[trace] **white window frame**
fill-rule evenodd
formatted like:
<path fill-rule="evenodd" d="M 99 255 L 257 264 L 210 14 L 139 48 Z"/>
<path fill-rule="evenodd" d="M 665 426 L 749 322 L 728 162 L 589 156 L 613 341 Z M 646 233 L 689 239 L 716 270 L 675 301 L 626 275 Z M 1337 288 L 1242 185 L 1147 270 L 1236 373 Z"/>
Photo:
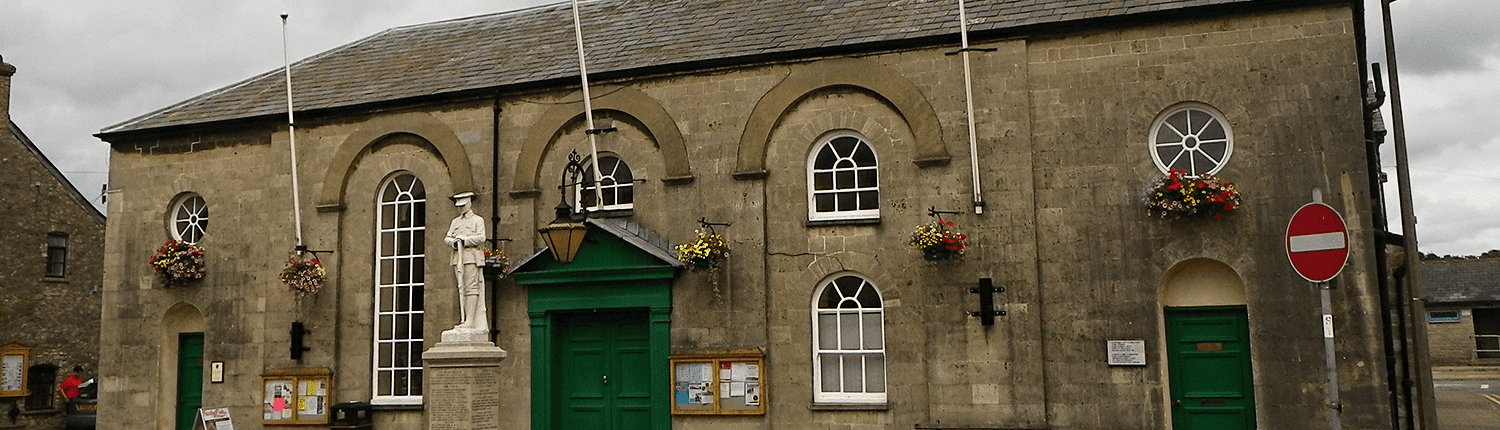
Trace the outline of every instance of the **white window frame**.
<path fill-rule="evenodd" d="M 393 405 L 421 405 L 423 399 L 421 393 L 423 382 L 420 376 L 408 378 L 406 394 L 382 394 L 382 372 L 391 372 L 391 384 L 394 391 L 395 372 L 416 372 L 421 375 L 422 365 L 421 356 L 425 341 L 422 331 L 412 326 L 425 327 L 425 300 L 419 301 L 425 293 L 425 245 L 426 224 L 425 209 L 425 188 L 421 197 L 412 195 L 411 190 L 422 184 L 421 179 L 410 173 L 402 173 L 393 176 L 380 187 L 376 198 L 374 264 L 372 320 L 371 381 L 372 404 Z M 397 310 L 395 292 L 404 287 L 409 295 L 407 310 Z M 406 365 L 397 365 L 396 348 L 398 343 L 406 343 Z M 382 339 L 382 318 L 390 316 L 392 339 Z M 381 344 L 390 344 L 391 361 L 389 365 L 382 365 Z M 405 237 L 409 242 L 403 254 L 398 242 L 387 243 L 386 233 L 395 238 Z M 397 279 L 399 264 L 405 264 L 409 278 L 404 281 Z M 397 186 L 398 194 L 394 200 L 385 200 L 386 189 Z M 387 227 L 385 210 L 388 205 L 397 218 Z M 413 181 L 406 190 L 401 190 L 398 181 L 410 176 Z M 408 337 L 404 339 L 394 336 L 398 329 L 406 329 Z M 399 220 L 403 210 L 411 221 L 403 225 Z M 405 327 L 395 327 L 402 316 L 407 317 Z M 386 272 L 385 261 L 391 261 L 389 279 Z M 382 255 L 389 244 L 391 255 Z M 392 306 L 385 307 L 383 302 L 389 298 Z"/>
<path fill-rule="evenodd" d="M 845 273 L 830 278 L 815 290 L 811 306 L 812 322 L 811 338 L 814 403 L 837 404 L 883 404 L 887 402 L 890 384 L 887 370 L 889 366 L 885 349 L 886 342 L 883 297 L 877 287 L 865 277 L 849 273 Z M 830 355 L 844 356 L 849 355 L 878 356 L 880 360 L 878 371 L 883 385 L 878 393 L 862 389 L 857 392 L 843 390 L 843 371 L 839 372 L 840 386 L 837 391 L 827 391 L 823 385 L 822 357 Z M 841 323 L 842 319 L 837 315 L 854 314 L 860 322 L 856 330 L 860 337 L 856 348 L 845 348 L 842 337 L 835 339 L 834 348 L 823 348 L 820 316 L 835 315 L 834 321 Z M 857 304 L 856 308 L 839 308 L 837 303 L 834 308 L 820 308 L 821 297 L 839 281 L 846 278 L 859 283 L 854 292 L 835 290 L 841 297 L 839 303 L 852 300 Z M 864 343 L 868 337 L 864 331 L 863 318 L 879 318 L 879 345 L 875 349 Z M 866 287 L 874 293 L 875 307 L 866 307 L 871 304 L 859 302 L 858 298 Z M 861 384 L 868 381 L 869 364 L 861 358 Z M 832 332 L 841 336 L 845 332 L 839 327 Z"/>
<path fill-rule="evenodd" d="M 614 194 L 616 200 L 616 204 L 606 204 L 600 207 L 597 201 L 582 202 L 584 193 L 594 191 L 595 187 L 590 180 L 593 175 L 593 159 L 583 164 L 583 179 L 579 184 L 575 184 L 574 205 L 590 212 L 625 210 L 633 210 L 634 194 L 634 181 L 635 175 L 629 164 L 621 157 L 616 154 L 608 153 L 601 153 L 598 159 L 613 159 L 617 161 L 611 171 L 604 171 L 601 166 L 600 177 L 609 179 L 612 183 L 599 185 L 600 192 L 605 195 Z M 616 177 L 622 165 L 632 176 L 626 180 L 620 182 Z M 630 189 L 630 202 L 620 203 L 619 192 Z"/>
<path fill-rule="evenodd" d="M 832 135 L 822 140 L 809 151 L 806 165 L 807 179 L 807 198 L 809 221 L 878 219 L 880 215 L 879 206 L 880 184 L 879 173 L 879 156 L 871 142 L 862 136 L 852 133 L 845 132 Z M 832 169 L 818 169 L 815 164 L 820 153 L 841 138 L 857 139 L 856 152 L 861 145 L 868 149 L 874 157 L 874 164 L 869 166 L 861 166 L 851 158 L 840 155 Z M 817 196 L 827 194 L 842 194 L 868 192 L 875 191 L 876 199 L 875 209 L 836 210 L 823 212 L 817 209 Z M 833 174 L 834 190 L 816 190 L 816 177 L 821 173 Z M 853 173 L 856 180 L 855 187 L 838 189 L 838 175 L 845 172 Z M 867 187 L 858 187 L 857 179 L 861 171 L 872 171 L 875 176 L 875 185 Z M 839 166 L 846 162 L 854 167 Z"/>
<path fill-rule="evenodd" d="M 1232 157 L 1234 145 L 1234 133 L 1228 120 L 1216 109 L 1206 104 L 1194 102 L 1185 102 L 1173 106 L 1164 111 L 1153 121 L 1148 134 L 1148 151 L 1154 163 L 1164 175 L 1172 170 L 1176 157 L 1164 161 L 1162 150 L 1180 147 L 1185 148 L 1174 155 L 1188 157 L 1189 168 L 1185 169 L 1193 178 L 1205 174 L 1212 175 L 1223 169 Z M 1224 134 L 1222 139 L 1215 136 L 1207 140 L 1199 140 L 1206 127 L 1216 122 L 1221 126 Z M 1188 112 L 1188 130 L 1180 130 L 1166 122 L 1171 118 L 1183 112 Z M 1220 159 L 1216 160 L 1208 153 L 1199 149 L 1206 144 L 1224 144 L 1224 151 Z M 1215 163 L 1210 169 L 1197 169 L 1195 155 L 1201 155 L 1206 159 Z M 1205 115 L 1209 117 L 1207 121 L 1197 122 Z"/>
<path fill-rule="evenodd" d="M 172 205 L 168 218 L 168 227 L 169 233 L 173 239 L 193 245 L 199 244 L 206 235 L 209 217 L 209 212 L 205 198 L 195 193 L 188 193 L 178 197 Z"/>

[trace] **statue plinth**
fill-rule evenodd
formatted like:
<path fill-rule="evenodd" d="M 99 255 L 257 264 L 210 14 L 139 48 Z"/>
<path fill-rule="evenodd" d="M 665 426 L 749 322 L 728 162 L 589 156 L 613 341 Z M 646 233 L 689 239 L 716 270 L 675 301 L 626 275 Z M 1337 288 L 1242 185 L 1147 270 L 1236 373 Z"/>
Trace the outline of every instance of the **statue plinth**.
<path fill-rule="evenodd" d="M 456 328 L 443 333 L 443 340 L 422 354 L 424 366 L 424 400 L 429 430 L 500 429 L 500 376 L 499 365 L 508 353 L 487 340 L 487 333 L 479 332 L 477 341 L 467 341 L 477 330 Z"/>

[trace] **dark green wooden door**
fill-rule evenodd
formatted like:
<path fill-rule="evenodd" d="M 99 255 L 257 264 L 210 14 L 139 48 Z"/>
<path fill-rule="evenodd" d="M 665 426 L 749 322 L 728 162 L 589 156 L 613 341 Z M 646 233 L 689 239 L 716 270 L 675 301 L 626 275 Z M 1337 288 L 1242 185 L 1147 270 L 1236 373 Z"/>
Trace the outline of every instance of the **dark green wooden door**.
<path fill-rule="evenodd" d="M 197 411 L 201 407 L 202 401 L 204 341 L 203 333 L 180 333 L 178 348 L 176 413 L 176 430 L 192 430 Z"/>
<path fill-rule="evenodd" d="M 1174 430 L 1230 430 L 1255 428 L 1255 413 L 1247 314 L 1244 306 L 1166 309 L 1168 356 L 1173 426 Z"/>
<path fill-rule="evenodd" d="M 554 387 L 556 419 L 552 421 L 558 429 L 634 430 L 651 428 L 652 391 L 650 385 L 650 349 L 647 313 L 643 310 L 626 312 L 559 313 L 555 319 L 556 327 Z"/>

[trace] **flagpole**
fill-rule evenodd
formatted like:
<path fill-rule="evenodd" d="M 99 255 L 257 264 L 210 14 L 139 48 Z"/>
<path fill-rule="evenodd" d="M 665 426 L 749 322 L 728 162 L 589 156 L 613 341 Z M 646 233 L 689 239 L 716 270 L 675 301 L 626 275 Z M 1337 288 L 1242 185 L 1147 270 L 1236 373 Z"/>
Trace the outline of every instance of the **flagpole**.
<path fill-rule="evenodd" d="M 964 0 L 958 0 L 959 9 L 962 63 L 964 70 L 964 80 L 966 100 L 967 124 L 967 129 L 969 140 L 969 150 L 973 191 L 973 205 L 975 214 L 982 214 L 985 205 L 981 188 L 976 130 L 974 119 L 974 112 L 970 60 L 967 19 Z"/>
<path fill-rule="evenodd" d="M 289 63 L 287 28 L 288 13 L 284 12 L 280 15 L 283 25 L 283 46 L 284 70 L 286 83 L 288 127 L 291 159 L 291 175 L 296 241 L 296 249 L 299 254 L 305 249 L 302 234 L 299 185 L 297 169 L 297 152 L 293 111 L 292 84 Z"/>
<path fill-rule="evenodd" d="M 592 163 L 590 163 L 594 177 L 595 199 L 595 208 L 602 208 L 602 176 L 599 169 L 599 161 L 595 135 L 600 132 L 596 129 L 592 113 L 591 99 L 586 66 L 583 40 L 579 15 L 579 0 L 572 0 L 573 17 L 579 62 L 580 75 L 582 83 L 582 94 L 587 128 L 585 132 L 589 140 Z M 579 211 L 585 211 L 586 207 L 581 201 Z"/>

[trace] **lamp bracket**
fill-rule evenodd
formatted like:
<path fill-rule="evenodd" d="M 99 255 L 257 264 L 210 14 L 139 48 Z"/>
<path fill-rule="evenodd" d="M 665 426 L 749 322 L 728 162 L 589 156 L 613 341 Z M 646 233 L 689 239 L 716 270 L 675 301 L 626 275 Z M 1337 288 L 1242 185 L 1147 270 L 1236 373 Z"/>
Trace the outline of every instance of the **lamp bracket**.
<path fill-rule="evenodd" d="M 954 215 L 962 213 L 958 211 L 946 211 L 938 210 L 933 206 L 928 208 L 928 215 L 938 219 L 938 221 L 942 221 L 942 214 L 952 214 Z"/>

